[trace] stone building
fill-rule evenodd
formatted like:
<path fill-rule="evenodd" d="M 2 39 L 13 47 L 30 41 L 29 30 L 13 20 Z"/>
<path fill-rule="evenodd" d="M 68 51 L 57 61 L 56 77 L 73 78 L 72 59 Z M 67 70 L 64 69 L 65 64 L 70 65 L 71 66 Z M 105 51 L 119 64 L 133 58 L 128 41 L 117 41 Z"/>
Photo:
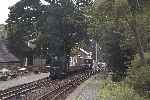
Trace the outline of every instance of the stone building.
<path fill-rule="evenodd" d="M 77 51 L 77 53 L 71 56 L 70 59 L 70 66 L 80 66 L 85 64 L 85 59 L 92 59 L 92 52 L 89 52 L 81 48 L 78 48 Z"/>

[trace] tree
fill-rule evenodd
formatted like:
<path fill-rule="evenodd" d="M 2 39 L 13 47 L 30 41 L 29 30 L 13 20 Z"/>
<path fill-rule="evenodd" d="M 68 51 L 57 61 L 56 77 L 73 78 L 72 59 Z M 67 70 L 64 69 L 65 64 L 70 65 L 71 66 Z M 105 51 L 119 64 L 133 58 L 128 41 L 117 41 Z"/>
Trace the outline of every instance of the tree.
<path fill-rule="evenodd" d="M 75 2 L 71 0 L 67 0 L 61 1 L 57 0 L 54 2 L 49 1 L 47 0 L 51 6 L 46 10 L 47 14 L 43 14 L 45 15 L 41 17 L 40 25 L 45 26 L 41 30 L 48 34 L 49 46 L 49 54 L 51 54 L 51 56 L 57 56 L 63 64 L 62 65 L 68 66 L 70 57 L 71 49 L 75 47 L 76 43 L 78 43 L 84 39 L 86 37 L 87 33 L 87 28 L 88 20 L 84 14 L 84 9 L 90 5 L 91 1 L 89 0 L 76 0 Z M 61 60 L 64 59 L 66 60 Z M 54 51 L 56 52 L 53 52 Z"/>
<path fill-rule="evenodd" d="M 69 62 L 69 58 L 71 50 L 75 45 L 77 43 L 78 43 L 84 39 L 84 38 L 87 34 L 87 26 L 88 20 L 84 13 L 85 12 L 87 7 L 92 4 L 92 0 L 46 0 L 44 1 L 48 3 L 46 5 L 44 4 L 39 0 L 22 0 L 10 8 L 10 14 L 8 19 L 7 22 L 8 29 L 10 33 L 10 40 L 13 39 L 15 44 L 16 43 L 22 43 L 19 45 L 21 49 L 22 44 L 25 44 L 26 41 L 34 39 L 37 46 L 36 51 L 38 52 L 40 51 L 42 47 L 44 51 L 46 47 L 48 51 L 48 57 L 52 57 L 57 56 L 60 61 L 63 61 L 60 63 L 64 63 L 61 65 L 68 64 Z"/>
<path fill-rule="evenodd" d="M 103 60 L 107 63 L 109 68 L 113 73 L 112 81 L 120 81 L 125 78 L 126 74 L 127 74 L 127 70 L 130 65 L 131 61 L 133 58 L 133 56 L 135 53 L 133 46 L 132 46 L 134 42 L 133 41 L 131 32 L 130 27 L 127 20 L 128 16 L 127 13 L 129 12 L 129 8 L 127 8 L 127 2 L 126 2 L 123 0 L 120 1 L 116 0 L 105 0 L 104 2 L 100 3 L 100 5 L 95 7 L 91 15 L 94 22 L 92 22 L 92 29 L 90 29 L 91 33 L 93 33 L 93 36 L 94 38 L 99 44 L 103 53 L 104 54 L 102 54 L 98 56 L 103 56 Z"/>
<path fill-rule="evenodd" d="M 8 37 L 10 50 L 14 53 L 20 58 L 22 59 L 29 54 L 28 54 L 31 50 L 28 46 L 27 44 L 28 40 L 32 39 L 37 34 L 33 34 L 35 33 L 34 23 L 38 20 L 37 19 L 41 13 L 39 10 L 40 5 L 39 0 L 21 0 L 21 1 L 17 3 L 13 6 L 9 8 L 10 10 L 9 17 L 6 22 L 7 23 L 6 28 L 8 32 Z"/>
<path fill-rule="evenodd" d="M 143 0 L 128 0 L 128 2 L 130 6 L 131 11 L 133 19 L 130 25 L 135 36 L 139 51 L 139 53 L 141 60 L 143 64 L 146 64 L 144 56 L 144 49 L 143 49 L 141 40 L 139 36 L 139 32 L 138 34 L 136 27 L 137 22 L 136 19 L 138 18 L 136 18 L 139 11 L 142 11 L 143 5 Z"/>

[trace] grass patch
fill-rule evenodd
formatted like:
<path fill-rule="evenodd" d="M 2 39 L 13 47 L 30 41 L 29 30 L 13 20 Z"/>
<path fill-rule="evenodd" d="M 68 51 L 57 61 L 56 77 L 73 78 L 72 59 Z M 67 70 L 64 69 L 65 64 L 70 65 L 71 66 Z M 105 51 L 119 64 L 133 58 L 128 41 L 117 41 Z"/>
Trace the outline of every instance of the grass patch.
<path fill-rule="evenodd" d="M 139 54 L 136 54 L 133 61 L 132 62 L 132 66 L 138 66 L 136 67 L 142 66 L 142 63 L 141 63 Z M 150 53 L 149 52 L 145 52 L 147 53 L 144 53 L 144 55 L 147 65 L 150 65 Z"/>
<path fill-rule="evenodd" d="M 101 85 L 100 86 L 99 92 L 98 92 L 97 96 L 97 100 L 148 100 L 146 99 L 145 98 L 138 95 L 134 90 L 134 89 L 127 84 L 123 83 L 125 82 L 116 83 L 109 80 L 103 80 Z"/>
<path fill-rule="evenodd" d="M 128 75 L 127 80 L 128 83 L 133 86 L 136 91 L 137 92 L 141 95 L 150 98 L 150 91 L 149 93 L 150 89 L 150 53 L 145 53 L 145 57 L 147 64 L 148 65 L 143 65 L 140 61 L 140 59 L 138 55 L 136 55 L 134 60 L 132 62 L 131 66 L 128 71 Z"/>

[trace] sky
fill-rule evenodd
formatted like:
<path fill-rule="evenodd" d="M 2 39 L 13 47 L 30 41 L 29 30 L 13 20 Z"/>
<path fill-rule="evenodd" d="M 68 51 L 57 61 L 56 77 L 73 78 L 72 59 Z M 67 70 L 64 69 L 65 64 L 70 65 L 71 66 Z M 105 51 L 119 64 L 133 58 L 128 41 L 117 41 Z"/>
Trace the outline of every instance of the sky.
<path fill-rule="evenodd" d="M 17 2 L 21 0 L 0 0 L 0 24 L 5 24 L 5 22 L 8 17 L 9 11 L 8 7 L 13 5 Z"/>
<path fill-rule="evenodd" d="M 5 20 L 6 21 L 8 17 L 9 11 L 8 7 L 12 6 L 13 5 L 19 1 L 21 0 L 0 0 L 0 24 L 5 24 Z M 43 0 L 40 1 L 44 4 L 46 4 L 48 3 Z"/>

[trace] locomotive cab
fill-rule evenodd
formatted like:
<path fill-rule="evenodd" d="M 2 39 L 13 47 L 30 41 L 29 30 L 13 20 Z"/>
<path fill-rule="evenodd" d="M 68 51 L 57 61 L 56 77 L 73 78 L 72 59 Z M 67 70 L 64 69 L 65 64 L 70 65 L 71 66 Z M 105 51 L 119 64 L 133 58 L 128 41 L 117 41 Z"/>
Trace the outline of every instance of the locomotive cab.
<path fill-rule="evenodd" d="M 64 69 L 59 66 L 52 66 L 54 67 L 50 67 L 50 72 L 49 77 L 53 79 L 57 79 L 64 78 L 66 75 L 65 71 L 63 70 Z"/>
<path fill-rule="evenodd" d="M 53 79 L 57 79 L 64 78 L 66 76 L 64 64 L 62 59 L 58 58 L 60 59 L 52 59 L 52 62 L 50 67 L 49 68 L 49 73 L 50 71 L 49 77 Z"/>
<path fill-rule="evenodd" d="M 85 67 L 88 69 L 92 69 L 93 61 L 93 59 L 92 59 L 86 58 L 88 59 L 84 59 Z"/>

